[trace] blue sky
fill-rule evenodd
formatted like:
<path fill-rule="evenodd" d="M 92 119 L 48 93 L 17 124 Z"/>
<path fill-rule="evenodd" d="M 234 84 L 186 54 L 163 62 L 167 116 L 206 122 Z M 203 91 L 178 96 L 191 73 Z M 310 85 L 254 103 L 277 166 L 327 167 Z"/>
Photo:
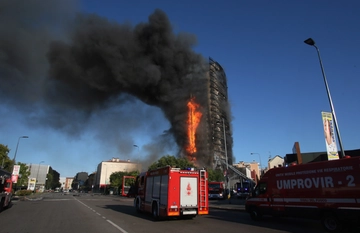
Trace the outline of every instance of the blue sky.
<path fill-rule="evenodd" d="M 65 16 L 76 12 L 96 14 L 119 23 L 130 23 L 134 25 L 148 20 L 148 16 L 158 8 L 167 14 L 175 32 L 186 32 L 196 36 L 197 42 L 194 50 L 206 58 L 211 57 L 220 63 L 225 70 L 228 80 L 228 91 L 232 114 L 233 150 L 236 162 L 259 160 L 259 156 L 250 154 L 251 152 L 260 154 L 262 166 L 266 166 L 269 157 L 291 153 L 294 142 L 299 141 L 302 152 L 326 151 L 320 111 L 331 111 L 317 55 L 315 48 L 306 45 L 303 41 L 310 37 L 314 39 L 320 51 L 335 109 L 344 148 L 344 150 L 360 149 L 360 126 L 354 117 L 360 114 L 359 102 L 360 96 L 358 89 L 360 82 L 360 34 L 358 27 L 360 20 L 360 1 L 337 1 L 333 0 L 303 1 L 212 1 L 152 1 L 138 0 L 128 1 L 110 0 L 104 1 L 84 0 L 68 7 L 62 7 L 51 9 L 55 16 L 49 24 L 54 23 L 56 29 L 54 33 L 62 37 L 60 24 Z M 130 110 L 121 117 L 122 129 L 115 129 L 101 120 L 103 115 L 90 116 L 88 122 L 74 134 L 70 136 L 61 130 L 27 123 L 32 115 L 24 114 L 22 109 L 12 106 L 12 98 L 16 95 L 10 95 L 0 103 L 0 143 L 7 145 L 11 150 L 8 156 L 13 157 L 19 136 L 26 135 L 30 138 L 20 140 L 16 161 L 28 163 L 38 163 L 42 161 L 50 165 L 63 176 L 73 176 L 79 171 L 93 172 L 101 161 L 115 157 L 134 160 L 146 156 L 146 145 L 169 128 L 169 124 L 159 109 L 147 106 L 134 99 L 131 109 L 112 108 L 106 111 L 122 112 Z M 136 125 L 126 137 L 120 132 L 129 125 Z M 148 116 L 151 120 L 143 122 Z"/>

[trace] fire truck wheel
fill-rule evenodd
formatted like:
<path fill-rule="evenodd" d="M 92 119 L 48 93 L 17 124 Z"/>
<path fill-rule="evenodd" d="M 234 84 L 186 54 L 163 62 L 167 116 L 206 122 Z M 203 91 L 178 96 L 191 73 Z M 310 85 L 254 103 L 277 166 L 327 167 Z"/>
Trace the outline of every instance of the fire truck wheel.
<path fill-rule="evenodd" d="M 136 206 L 135 204 L 136 211 L 140 213 L 141 212 L 140 205 L 140 200 L 138 199 L 136 199 Z"/>
<path fill-rule="evenodd" d="M 257 221 L 261 219 L 262 217 L 262 215 L 259 210 L 255 207 L 253 207 L 250 212 L 250 216 L 252 220 Z"/>
<path fill-rule="evenodd" d="M 340 232 L 342 230 L 342 226 L 341 223 L 335 215 L 330 213 L 325 213 L 327 214 L 324 214 L 321 220 L 323 227 L 329 232 Z"/>
<path fill-rule="evenodd" d="M 157 204 L 155 201 L 152 206 L 152 214 L 154 219 L 157 220 L 159 218 L 159 214 Z"/>
<path fill-rule="evenodd" d="M 0 211 L 1 213 L 4 208 L 5 200 L 5 198 L 2 198 L 0 202 Z"/>
<path fill-rule="evenodd" d="M 3 208 L 5 209 L 9 209 L 12 205 L 12 200 L 10 198 L 8 205 L 5 207 Z"/>

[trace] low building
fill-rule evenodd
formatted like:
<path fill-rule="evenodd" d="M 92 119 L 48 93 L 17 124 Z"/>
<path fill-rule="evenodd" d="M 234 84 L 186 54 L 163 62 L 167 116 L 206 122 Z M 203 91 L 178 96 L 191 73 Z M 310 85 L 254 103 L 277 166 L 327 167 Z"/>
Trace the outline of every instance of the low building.
<path fill-rule="evenodd" d="M 71 187 L 74 190 L 82 191 L 86 191 L 87 190 L 86 183 L 88 179 L 88 173 L 86 172 L 78 172 L 75 176 L 72 182 Z"/>
<path fill-rule="evenodd" d="M 74 179 L 73 177 L 66 177 L 65 179 L 64 190 L 71 190 L 72 184 L 72 183 Z"/>
<path fill-rule="evenodd" d="M 279 167 L 285 166 L 284 165 L 284 158 L 280 157 L 282 156 L 277 155 L 274 157 L 269 159 L 268 164 L 268 169 Z"/>
<path fill-rule="evenodd" d="M 242 171 L 246 176 L 250 178 L 254 181 L 256 181 L 258 176 L 259 178 L 261 173 L 260 167 L 258 163 L 254 161 L 249 163 L 249 162 L 240 161 L 239 163 L 235 164 L 232 165 L 235 167 L 241 169 L 241 168 L 245 168 L 245 172 Z"/>
<path fill-rule="evenodd" d="M 115 172 L 124 172 L 141 171 L 141 164 L 136 163 L 132 162 L 129 160 L 121 160 L 117 158 L 112 158 L 111 160 L 102 162 L 97 166 L 97 170 L 95 175 L 94 184 L 94 192 L 102 190 L 110 185 L 110 175 Z"/>
<path fill-rule="evenodd" d="M 42 192 L 45 188 L 46 181 L 47 179 L 47 175 L 49 172 L 50 167 L 49 165 L 39 164 L 26 164 L 26 166 L 28 166 L 30 172 L 29 179 L 31 179 L 33 180 L 35 184 L 35 190 L 40 191 Z M 32 191 L 33 189 L 34 187 L 32 187 Z"/>

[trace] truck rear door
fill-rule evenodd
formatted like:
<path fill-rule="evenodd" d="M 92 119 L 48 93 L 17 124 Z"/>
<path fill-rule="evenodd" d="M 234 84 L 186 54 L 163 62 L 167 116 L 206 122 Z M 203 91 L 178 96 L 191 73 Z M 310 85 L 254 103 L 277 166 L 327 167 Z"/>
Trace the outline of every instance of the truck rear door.
<path fill-rule="evenodd" d="M 180 205 L 182 208 L 187 207 L 197 207 L 198 199 L 198 188 L 197 177 L 180 177 Z"/>

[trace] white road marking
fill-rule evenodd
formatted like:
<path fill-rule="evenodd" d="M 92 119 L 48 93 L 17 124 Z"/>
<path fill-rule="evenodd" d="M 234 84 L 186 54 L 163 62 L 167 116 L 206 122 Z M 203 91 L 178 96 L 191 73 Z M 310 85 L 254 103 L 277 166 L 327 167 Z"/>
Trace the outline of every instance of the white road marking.
<path fill-rule="evenodd" d="M 115 227 L 117 229 L 123 233 L 129 233 L 123 229 L 119 226 L 111 221 L 107 219 L 106 218 L 106 217 L 101 215 L 101 214 L 97 212 L 87 205 L 79 200 L 75 198 L 73 198 L 77 201 L 97 214 L 98 215 L 102 217 L 104 219 L 109 223 Z"/>
<path fill-rule="evenodd" d="M 109 220 L 106 221 L 108 222 L 113 225 L 113 226 L 119 230 L 124 233 L 129 233 L 123 229 L 111 221 Z"/>

